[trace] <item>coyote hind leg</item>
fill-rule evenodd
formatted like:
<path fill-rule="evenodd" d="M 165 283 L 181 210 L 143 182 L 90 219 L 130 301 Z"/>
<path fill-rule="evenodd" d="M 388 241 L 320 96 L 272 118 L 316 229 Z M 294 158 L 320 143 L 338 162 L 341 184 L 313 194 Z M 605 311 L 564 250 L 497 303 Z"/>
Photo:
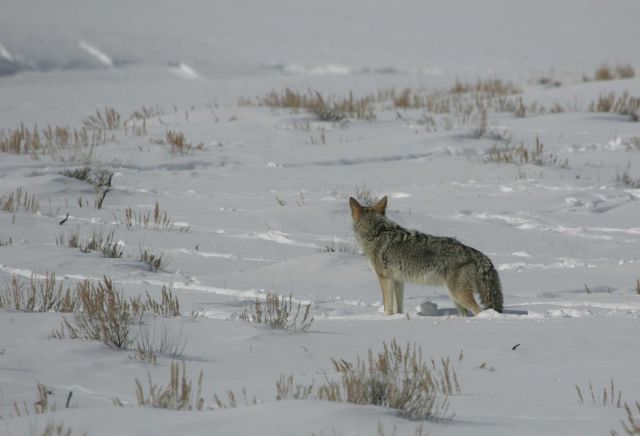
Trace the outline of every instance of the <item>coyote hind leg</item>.
<path fill-rule="evenodd" d="M 461 316 L 466 316 L 466 310 L 464 313 L 460 313 L 460 307 L 468 310 L 474 314 L 474 316 L 481 312 L 482 308 L 478 305 L 474 298 L 472 289 L 471 291 L 465 291 L 453 293 L 452 294 L 455 303 Z"/>
<path fill-rule="evenodd" d="M 468 312 L 467 309 L 456 301 L 454 299 L 454 303 L 458 312 L 458 315 L 462 317 L 466 317 L 468 316 Z"/>

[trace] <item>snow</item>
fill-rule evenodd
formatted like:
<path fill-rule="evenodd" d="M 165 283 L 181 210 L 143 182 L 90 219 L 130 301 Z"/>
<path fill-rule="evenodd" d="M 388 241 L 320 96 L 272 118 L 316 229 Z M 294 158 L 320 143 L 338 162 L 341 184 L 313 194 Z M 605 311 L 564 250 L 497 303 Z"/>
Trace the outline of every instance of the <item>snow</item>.
<path fill-rule="evenodd" d="M 98 211 L 93 186 L 61 174 L 85 163 L 0 153 L 0 199 L 21 186 L 40 201 L 39 213 L 0 211 L 0 240 L 14 243 L 0 246 L 0 291 L 14 276 L 43 278 L 50 271 L 67 284 L 109 276 L 126 296 L 158 295 L 166 285 L 180 298 L 181 317 L 150 321 L 186 338 L 183 360 L 192 379 L 202 370 L 206 411 L 172 411 L 136 406 L 135 379 L 166 385 L 171 356 L 159 356 L 156 367 L 131 358 L 133 351 L 114 351 L 97 342 L 49 339 L 66 314 L 0 311 L 0 435 L 41 434 L 47 422 L 62 422 L 77 435 L 302 435 L 373 435 L 381 422 L 386 434 L 413 435 L 419 423 L 402 419 L 391 409 L 315 400 L 276 401 L 275 382 L 283 374 L 305 383 L 336 377 L 330 358 L 351 360 L 381 349 L 383 341 L 416 342 L 427 359 L 450 356 L 463 392 L 451 395 L 452 422 L 423 422 L 424 433 L 466 435 L 607 434 L 611 429 L 620 432 L 625 409 L 591 404 L 589 381 L 598 395 L 613 379 L 625 402 L 639 401 L 640 299 L 635 287 L 640 275 L 640 189 L 615 180 L 626 168 L 634 180 L 640 179 L 640 125 L 619 114 L 588 112 L 589 104 L 605 93 L 640 95 L 640 78 L 583 82 L 601 63 L 628 63 L 640 72 L 639 2 L 628 0 L 615 3 L 474 1 L 397 2 L 197 1 L 32 1 L 8 0 L 0 13 L 0 130 L 47 125 L 81 126 L 83 119 L 111 106 L 125 118 L 135 109 L 160 107 L 160 113 L 146 118 L 146 133 L 138 137 L 115 129 L 116 141 L 94 147 L 90 165 L 114 171 L 113 188 Z M 366 259 L 356 252 L 325 252 L 328 245 L 356 247 L 347 200 L 359 190 L 389 196 L 388 216 L 407 228 L 455 238 L 486 253 L 501 273 L 506 312 L 485 311 L 475 318 L 460 318 L 444 289 L 406 285 L 404 315 L 385 316 L 377 281 Z M 311 114 L 238 103 L 286 88 L 337 97 L 370 95 L 386 89 L 447 90 L 456 83 L 496 77 L 520 86 L 525 104 L 562 105 L 566 112 L 516 116 L 489 110 L 487 135 L 472 138 L 473 123 L 457 120 L 447 129 L 445 115 L 433 113 L 435 129 L 424 127 L 424 110 L 395 109 L 387 102 L 376 106 L 376 121 L 321 122 Z M 308 333 L 281 332 L 241 321 L 239 314 L 272 291 L 311 304 L 315 320 Z M 546 151 L 568 160 L 568 167 L 486 163 L 487 152 L 507 131 L 512 145 L 533 146 L 539 137 Z M 125 256 L 114 260 L 55 243 L 77 228 L 84 239 L 94 230 L 112 231 Z M 13 403 L 34 402 L 37 381 L 50 387 L 57 412 L 16 417 Z M 168 228 L 124 224 L 125 208 L 151 214 L 156 201 L 172 221 Z M 183 132 L 194 148 L 183 155 L 158 142 L 168 130 Z M 142 247 L 171 259 L 165 271 L 154 272 L 137 260 Z M 256 404 L 239 399 L 238 408 L 218 409 L 212 397 L 233 390 L 240 399 L 243 387 Z M 540 84 L 542 77 L 557 80 L 562 86 Z M 575 384 L 585 393 L 585 404 L 579 404 Z M 73 391 L 70 409 L 64 406 L 69 391 Z M 111 404 L 117 396 L 126 407 Z"/>

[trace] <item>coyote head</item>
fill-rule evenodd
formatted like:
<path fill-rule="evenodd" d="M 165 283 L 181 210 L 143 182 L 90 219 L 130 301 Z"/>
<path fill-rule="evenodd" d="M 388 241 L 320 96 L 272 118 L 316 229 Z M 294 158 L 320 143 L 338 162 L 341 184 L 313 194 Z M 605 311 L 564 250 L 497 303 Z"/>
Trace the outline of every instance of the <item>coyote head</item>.
<path fill-rule="evenodd" d="M 360 219 L 362 215 L 370 213 L 374 213 L 379 214 L 384 216 L 386 212 L 387 201 L 387 197 L 385 196 L 379 200 L 372 206 L 362 206 L 357 200 L 352 197 L 349 198 L 349 203 L 351 210 L 352 218 L 354 222 Z"/>

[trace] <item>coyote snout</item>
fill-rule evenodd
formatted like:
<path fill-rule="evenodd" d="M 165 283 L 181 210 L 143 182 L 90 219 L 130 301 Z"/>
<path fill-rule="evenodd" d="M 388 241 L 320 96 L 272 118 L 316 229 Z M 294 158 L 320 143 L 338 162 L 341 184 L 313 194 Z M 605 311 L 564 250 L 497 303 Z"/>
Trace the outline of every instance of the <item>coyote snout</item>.
<path fill-rule="evenodd" d="M 349 199 L 355 234 L 362 249 L 378 278 L 382 292 L 385 314 L 391 314 L 403 312 L 404 283 L 408 282 L 427 285 L 440 285 L 446 287 L 460 314 L 466 317 L 468 309 L 475 315 L 484 310 L 475 302 L 474 293 L 478 294 L 485 309 L 491 308 L 499 312 L 503 310 L 503 298 L 498 274 L 489 258 L 479 251 L 465 245 L 453 238 L 434 236 L 412 230 L 407 230 L 386 217 L 387 196 L 368 208 L 363 206 L 354 198 Z"/>

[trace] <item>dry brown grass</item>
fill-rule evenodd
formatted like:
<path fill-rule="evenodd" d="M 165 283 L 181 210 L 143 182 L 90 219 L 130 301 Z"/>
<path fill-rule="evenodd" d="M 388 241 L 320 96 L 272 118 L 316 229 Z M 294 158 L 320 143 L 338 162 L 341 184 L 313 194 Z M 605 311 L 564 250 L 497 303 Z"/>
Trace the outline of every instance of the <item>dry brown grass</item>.
<path fill-rule="evenodd" d="M 15 417 L 29 416 L 34 415 L 41 415 L 50 412 L 54 412 L 57 410 L 55 403 L 49 403 L 49 395 L 53 392 L 46 386 L 38 382 L 37 385 L 37 395 L 35 401 L 30 404 L 26 402 L 19 404 L 16 402 L 13 403 L 14 407 Z"/>
<path fill-rule="evenodd" d="M 616 113 L 616 114 L 629 116 L 630 120 L 634 122 L 640 121 L 640 97 L 632 97 L 629 92 L 626 91 L 621 95 L 617 97 L 615 92 L 611 92 L 607 94 L 600 94 L 596 102 L 590 102 L 589 111 L 594 112 L 599 112 Z"/>
<path fill-rule="evenodd" d="M 544 166 L 564 168 L 569 168 L 568 159 L 562 160 L 554 153 L 544 151 L 544 145 L 540 142 L 537 136 L 534 148 L 528 148 L 523 144 L 513 147 L 508 146 L 502 147 L 495 145 L 489 149 L 485 158 L 485 162 L 496 163 L 503 163 L 521 165 L 529 164 L 539 166 Z"/>
<path fill-rule="evenodd" d="M 93 115 L 83 121 L 82 128 L 73 128 L 68 126 L 48 125 L 43 129 L 39 129 L 36 125 L 32 128 L 27 127 L 23 124 L 14 129 L 0 130 L 0 152 L 19 154 L 29 154 L 35 158 L 41 155 L 49 155 L 54 159 L 72 162 L 87 161 L 91 160 L 93 156 L 93 148 L 116 140 L 114 131 L 121 126 L 119 113 L 110 108 L 105 108 L 102 112 L 98 111 Z"/>
<path fill-rule="evenodd" d="M 144 136 L 148 135 L 147 128 L 147 120 L 153 118 L 157 118 L 164 113 L 158 106 L 148 107 L 143 106 L 141 109 L 133 111 L 123 124 L 125 135 Z"/>
<path fill-rule="evenodd" d="M 626 79 L 635 77 L 635 71 L 633 67 L 629 64 L 620 64 L 616 66 L 616 76 L 620 79 Z"/>
<path fill-rule="evenodd" d="M 286 377 L 281 376 L 277 383 L 277 399 L 301 399 L 314 398 L 332 401 L 341 401 L 364 405 L 377 405 L 397 410 L 400 416 L 411 419 L 441 420 L 453 418 L 449 411 L 448 395 L 454 392 L 461 392 L 455 371 L 451 368 L 449 359 L 442 359 L 442 367 L 436 375 L 436 363 L 432 360 L 433 372 L 423 359 L 421 349 L 414 344 L 408 344 L 404 349 L 394 340 L 388 345 L 383 342 L 383 350 L 375 355 L 370 349 L 366 359 L 357 358 L 354 363 L 341 359 L 331 359 L 335 369 L 341 378 L 340 382 L 327 379 L 325 383 L 318 386 L 296 384 L 292 376 Z"/>
<path fill-rule="evenodd" d="M 256 98 L 255 103 L 250 99 L 240 99 L 239 105 L 244 106 L 255 104 L 261 106 L 290 109 L 295 112 L 305 111 L 315 114 L 321 121 L 340 121 L 349 118 L 371 121 L 375 120 L 374 105 L 376 99 L 372 96 L 356 98 L 351 91 L 347 97 L 324 96 L 317 91 L 308 90 L 307 92 L 302 92 L 288 88 L 281 91 L 272 91 L 263 96 Z"/>
<path fill-rule="evenodd" d="M 270 328 L 304 332 L 309 329 L 313 321 L 313 316 L 310 315 L 310 303 L 303 306 L 302 302 L 298 302 L 297 307 L 293 302 L 291 294 L 287 300 L 287 298 L 274 293 L 268 293 L 264 303 L 257 298 L 248 311 L 247 309 L 240 315 L 240 319 L 248 322 L 268 325 Z"/>
<path fill-rule="evenodd" d="M 71 248 L 77 248 L 84 253 L 90 253 L 96 251 L 101 252 L 105 258 L 121 258 L 124 252 L 124 248 L 116 238 L 114 230 L 106 231 L 102 226 L 98 229 L 93 228 L 90 235 L 86 239 L 82 239 L 80 235 L 80 228 L 77 226 L 69 231 L 69 234 L 65 236 L 62 232 L 56 240 L 56 245 L 67 245 Z"/>
<path fill-rule="evenodd" d="M 198 376 L 195 387 L 193 382 L 186 374 L 186 365 L 182 361 L 182 370 L 180 374 L 180 365 L 176 362 L 172 362 L 170 368 L 170 378 L 167 386 L 158 386 L 152 382 L 150 374 L 148 376 L 148 393 L 137 378 L 135 381 L 137 402 L 139 406 L 149 406 L 162 409 L 181 410 L 203 410 L 205 403 L 201 393 L 202 391 L 203 372 L 201 370 Z M 114 398 L 114 404 L 121 406 L 123 405 L 119 399 Z"/>
<path fill-rule="evenodd" d="M 105 107 L 102 112 L 97 109 L 95 115 L 90 116 L 83 121 L 83 126 L 90 130 L 115 130 L 121 127 L 121 115 L 114 109 L 109 107 Z"/>
<path fill-rule="evenodd" d="M 4 130 L 0 130 L 0 151 L 8 153 L 21 154 L 28 154 L 35 153 L 41 150 L 42 146 L 40 135 L 36 127 L 32 130 L 22 124 L 17 129 L 9 129 L 5 132 Z"/>
<path fill-rule="evenodd" d="M 317 252 L 322 253 L 343 253 L 347 254 L 356 255 L 361 254 L 360 250 L 357 244 L 350 241 L 344 240 L 336 240 L 332 238 L 323 243 L 317 248 Z"/>
<path fill-rule="evenodd" d="M 96 188 L 112 188 L 112 181 L 114 173 L 110 170 L 106 169 L 101 169 L 88 166 L 84 166 L 76 169 L 63 171 L 62 175 L 84 181 L 90 184 Z"/>
<path fill-rule="evenodd" d="M 54 273 L 46 273 L 44 277 L 40 278 L 34 274 L 28 279 L 21 278 L 13 274 L 10 282 L 5 284 L 0 294 L 0 307 L 19 311 L 36 312 L 71 312 L 75 310 L 78 304 L 78 296 L 68 287 L 65 289 L 63 282 L 57 280 Z"/>
<path fill-rule="evenodd" d="M 145 292 L 145 297 L 139 297 L 131 298 L 131 304 L 132 308 L 135 313 L 142 312 L 151 312 L 155 314 L 167 317 L 173 317 L 180 316 L 180 306 L 178 298 L 173 294 L 172 289 L 163 284 L 161 290 L 160 301 L 156 300 L 150 295 L 148 291 Z"/>
<path fill-rule="evenodd" d="M 159 303 L 147 294 L 147 299 L 137 298 L 126 299 L 122 291 L 117 290 L 112 280 L 105 276 L 101 282 L 86 280 L 77 283 L 72 298 L 76 302 L 73 321 L 69 322 L 65 317 L 60 328 L 51 332 L 51 337 L 60 339 L 65 338 L 100 341 L 112 348 L 126 349 L 134 342 L 135 338 L 132 331 L 132 326 L 141 324 L 145 312 L 150 312 L 162 315 L 172 315 L 179 312 L 179 304 L 177 297 L 173 297 L 170 288 L 163 288 L 162 299 Z"/>
<path fill-rule="evenodd" d="M 164 271 L 168 265 L 170 261 L 168 257 L 163 253 L 157 254 L 151 253 L 147 248 L 140 247 L 140 252 L 138 260 L 143 263 L 148 265 L 151 271 Z"/>
<path fill-rule="evenodd" d="M 74 129 L 67 126 L 48 126 L 40 131 L 36 125 L 32 130 L 22 124 L 15 129 L 0 130 L 0 152 L 19 154 L 29 154 L 36 159 L 40 155 L 47 154 L 55 159 L 67 161 L 86 161 L 91 159 L 94 147 L 115 141 L 115 136 L 104 130 L 96 130 L 84 127 L 79 129 Z"/>
<path fill-rule="evenodd" d="M 479 80 L 474 83 L 465 83 L 458 80 L 450 90 L 451 93 L 458 94 L 462 93 L 483 94 L 493 97 L 498 96 L 504 96 L 518 94 L 522 93 L 522 89 L 510 82 L 505 82 L 500 79 L 494 78 L 490 79 L 483 79 Z"/>
<path fill-rule="evenodd" d="M 630 175 L 631 163 L 629 162 L 621 171 L 617 171 L 615 181 L 622 184 L 625 186 L 635 189 L 640 188 L 640 178 L 635 178 Z"/>
<path fill-rule="evenodd" d="M 594 80 L 599 81 L 604 81 L 618 79 L 624 79 L 633 78 L 635 75 L 635 71 L 633 67 L 629 64 L 618 64 L 615 68 L 610 66 L 606 63 L 604 63 L 597 68 L 594 74 Z"/>
<path fill-rule="evenodd" d="M 39 200 L 34 195 L 30 195 L 26 190 L 24 192 L 22 187 L 18 187 L 15 192 L 12 192 L 7 195 L 0 197 L 0 204 L 3 211 L 14 213 L 21 212 L 21 211 L 35 214 L 39 212 L 40 208 Z"/>
<path fill-rule="evenodd" d="M 56 424 L 49 421 L 46 425 L 41 436 L 71 436 L 72 432 L 71 428 L 66 428 L 63 422 L 58 423 L 60 424 Z M 87 436 L 87 433 L 84 433 L 84 436 Z"/>
<path fill-rule="evenodd" d="M 146 229 L 157 230 L 177 230 L 183 232 L 187 232 L 191 229 L 187 226 L 176 226 L 169 217 L 167 211 L 162 209 L 161 208 L 158 202 L 156 202 L 153 211 L 149 211 L 146 213 L 140 212 L 136 212 L 133 208 L 129 207 L 125 209 L 123 222 L 127 228 L 138 227 L 142 227 Z"/>
<path fill-rule="evenodd" d="M 186 140 L 184 133 L 176 131 L 167 130 L 165 136 L 165 143 L 171 145 L 171 154 L 185 154 L 189 152 L 194 149 L 200 150 L 204 149 L 204 143 L 201 142 L 196 145 L 194 145 Z"/>
<path fill-rule="evenodd" d="M 627 421 L 621 421 L 624 430 L 624 434 L 631 436 L 636 435 L 640 435 L 640 402 L 636 401 L 635 404 L 635 409 L 631 406 L 625 402 L 624 405 L 625 411 L 627 415 Z M 618 436 L 618 433 L 615 431 L 611 431 L 611 436 Z"/>
<path fill-rule="evenodd" d="M 73 323 L 64 318 L 60 329 L 52 332 L 52 337 L 61 339 L 65 338 L 101 341 L 111 348 L 127 349 L 133 341 L 131 334 L 131 325 L 141 321 L 141 314 L 132 312 L 130 303 L 124 297 L 123 292 L 118 292 L 110 278 L 104 277 L 103 281 L 96 284 L 88 280 L 79 283 L 77 291 L 80 301 L 80 308 L 74 315 Z"/>
<path fill-rule="evenodd" d="M 618 408 L 622 408 L 622 391 L 616 389 L 612 378 L 608 387 L 604 387 L 600 393 L 595 393 L 591 380 L 588 385 L 589 388 L 589 392 L 593 405 L 600 406 L 610 406 Z M 584 404 L 585 400 L 580 387 L 576 384 L 575 386 L 578 397 L 579 404 Z"/>
<path fill-rule="evenodd" d="M 134 357 L 138 360 L 156 365 L 158 355 L 176 358 L 182 356 L 187 342 L 186 338 L 182 334 L 182 329 L 175 331 L 172 324 L 168 324 L 161 318 L 154 318 L 153 320 L 140 326 L 137 336 Z"/>
<path fill-rule="evenodd" d="M 594 76 L 594 80 L 599 81 L 613 80 L 615 78 L 615 74 L 607 64 L 602 64 L 601 66 L 596 69 Z"/>

